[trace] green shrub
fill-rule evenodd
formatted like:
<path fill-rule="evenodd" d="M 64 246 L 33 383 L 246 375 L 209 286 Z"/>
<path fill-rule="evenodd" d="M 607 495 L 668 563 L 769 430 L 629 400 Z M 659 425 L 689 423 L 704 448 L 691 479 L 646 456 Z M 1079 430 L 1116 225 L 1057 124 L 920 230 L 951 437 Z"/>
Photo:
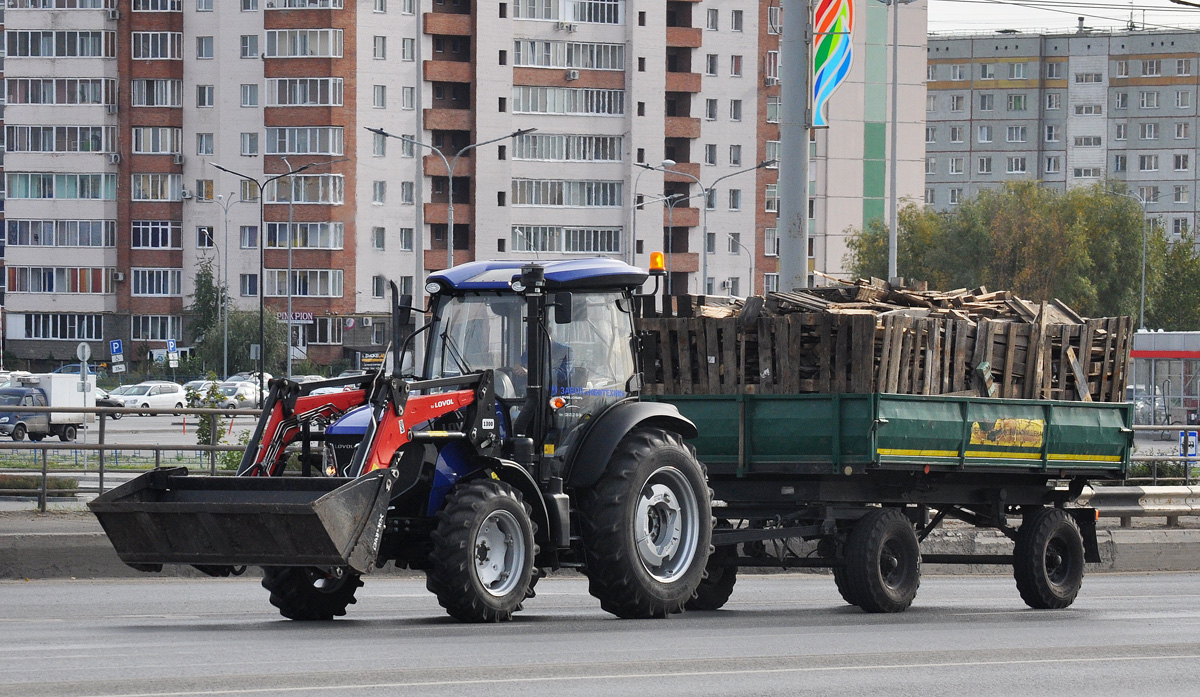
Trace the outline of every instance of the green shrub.
<path fill-rule="evenodd" d="M 28 490 L 37 491 L 41 489 L 41 477 L 37 475 L 14 475 L 0 474 L 0 489 Z M 58 477 L 47 477 L 47 490 L 49 495 L 71 497 L 75 494 L 68 491 L 79 488 L 79 482 L 76 478 Z M 65 489 L 69 493 L 62 493 Z"/>

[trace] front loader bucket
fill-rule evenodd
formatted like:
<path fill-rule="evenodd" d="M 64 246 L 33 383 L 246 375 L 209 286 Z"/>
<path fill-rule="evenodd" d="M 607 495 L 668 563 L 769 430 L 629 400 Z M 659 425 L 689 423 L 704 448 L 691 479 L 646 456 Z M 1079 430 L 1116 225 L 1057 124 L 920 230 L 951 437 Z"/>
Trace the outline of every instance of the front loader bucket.
<path fill-rule="evenodd" d="M 376 560 L 390 493 L 398 471 L 387 469 L 374 471 L 358 478 L 284 477 L 188 477 L 186 468 L 156 469 L 100 496 L 89 503 L 123 562 L 142 570 L 159 570 L 164 562 L 208 566 L 295 566 L 348 567 L 365 574 Z"/>

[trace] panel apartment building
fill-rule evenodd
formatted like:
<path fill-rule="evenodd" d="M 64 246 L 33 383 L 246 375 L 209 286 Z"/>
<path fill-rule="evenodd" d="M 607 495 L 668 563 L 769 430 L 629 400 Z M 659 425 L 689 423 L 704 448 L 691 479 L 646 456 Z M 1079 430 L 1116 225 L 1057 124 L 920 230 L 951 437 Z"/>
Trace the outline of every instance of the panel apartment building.
<path fill-rule="evenodd" d="M 20 358 L 71 360 L 79 340 L 106 358 L 108 339 L 124 339 L 127 356 L 162 350 L 167 339 L 191 342 L 187 310 L 198 264 L 210 260 L 238 309 L 256 310 L 261 292 L 270 318 L 286 318 L 290 296 L 295 353 L 322 363 L 380 352 L 388 339 L 386 282 L 420 294 L 425 274 L 449 264 L 479 259 L 607 255 L 645 265 L 650 251 L 667 251 L 673 292 L 751 293 L 774 288 L 778 167 L 752 168 L 778 154 L 778 43 L 782 20 L 777 0 L 514 0 L 8 0 L 5 12 L 5 349 Z M 845 230 L 884 214 L 888 15 L 880 3 L 857 0 L 852 73 L 830 104 L 831 129 L 818 133 L 812 146 L 814 263 L 820 271 L 841 272 Z M 904 8 L 901 25 L 901 193 L 919 196 L 920 144 L 924 0 Z M 476 143 L 453 162 L 453 178 L 435 148 L 449 157 Z"/>
<path fill-rule="evenodd" d="M 1083 30 L 1071 34 L 1000 34 L 928 38 L 925 202 L 944 210 L 980 190 L 1017 179 L 1037 179 L 1058 189 L 1093 184 L 1106 178 L 1126 182 L 1132 194 L 1144 202 L 1147 220 L 1163 226 L 1174 240 L 1193 228 L 1196 220 L 1196 167 L 1197 89 L 1200 84 L 1200 37 L 1193 31 L 1122 31 L 1109 33 Z"/>

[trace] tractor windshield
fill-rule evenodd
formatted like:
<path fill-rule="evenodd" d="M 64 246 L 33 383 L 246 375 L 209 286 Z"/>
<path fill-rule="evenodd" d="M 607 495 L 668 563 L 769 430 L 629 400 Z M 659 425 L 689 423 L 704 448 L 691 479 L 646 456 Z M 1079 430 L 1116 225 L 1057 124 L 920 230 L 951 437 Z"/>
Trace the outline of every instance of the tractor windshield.
<path fill-rule="evenodd" d="M 510 376 L 515 371 L 523 370 L 524 348 L 524 325 L 522 321 L 525 307 L 524 299 L 514 294 L 481 293 L 445 298 L 435 318 L 432 333 L 427 374 L 431 378 L 453 377 L 480 370 L 492 369 Z M 504 385 L 497 384 L 497 395 L 503 397 L 518 397 L 517 393 L 505 394 Z"/>

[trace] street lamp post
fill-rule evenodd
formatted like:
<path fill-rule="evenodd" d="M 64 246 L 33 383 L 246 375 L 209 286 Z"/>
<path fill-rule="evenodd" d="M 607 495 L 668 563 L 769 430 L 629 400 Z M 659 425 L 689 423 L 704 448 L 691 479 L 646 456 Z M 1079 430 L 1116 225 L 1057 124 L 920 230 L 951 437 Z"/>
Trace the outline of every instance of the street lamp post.
<path fill-rule="evenodd" d="M 287 330 L 286 355 L 287 376 L 290 380 L 292 376 L 293 307 L 292 303 L 293 257 L 294 205 L 294 180 L 289 179 L 288 214 L 287 241 Z M 281 159 L 290 171 L 292 168 L 286 156 Z"/>
<path fill-rule="evenodd" d="M 223 379 L 228 379 L 229 375 L 228 358 L 228 333 L 229 293 L 229 273 L 230 259 L 228 251 L 229 245 L 229 222 L 228 218 L 229 208 L 233 205 L 246 202 L 241 199 L 233 200 L 234 192 L 230 192 L 228 201 L 223 194 L 218 194 L 217 199 L 224 212 L 224 245 L 223 296 L 222 300 L 223 320 Z"/>
<path fill-rule="evenodd" d="M 267 185 L 279 179 L 297 174 L 321 163 L 311 163 L 283 173 L 266 177 L 261 181 L 248 175 L 227 168 L 215 163 L 208 163 L 220 170 L 238 177 L 255 185 L 258 191 L 259 213 L 258 241 L 260 250 L 259 259 L 258 291 L 259 301 L 259 354 L 258 377 L 259 386 L 257 403 L 260 408 L 264 400 L 265 387 L 264 377 L 266 348 L 265 343 L 265 230 L 264 207 L 264 191 Z"/>
<path fill-rule="evenodd" d="M 440 149 L 409 137 L 390 133 L 381 128 L 368 128 L 368 131 L 384 137 L 393 138 L 418 146 L 429 149 L 440 157 L 447 171 L 448 206 L 447 217 L 447 268 L 453 268 L 454 208 L 453 173 L 459 158 L 471 150 L 506 139 L 514 138 L 534 132 L 536 128 L 519 129 L 507 135 L 468 145 L 457 151 L 452 159 L 448 159 Z"/>
<path fill-rule="evenodd" d="M 707 198 L 715 189 L 716 184 L 731 177 L 765 168 L 777 162 L 776 157 L 763 161 L 754 166 L 729 173 L 715 179 L 705 191 L 706 197 L 702 215 L 703 216 L 702 225 L 705 242 L 702 253 L 702 283 L 707 284 L 707 213 L 709 209 Z M 751 252 L 751 275 L 749 280 L 750 288 L 750 295 L 754 294 L 755 281 L 753 271 L 753 255 Z"/>
<path fill-rule="evenodd" d="M 1147 258 L 1147 237 L 1148 227 L 1146 206 L 1148 201 L 1131 193 L 1125 193 L 1114 191 L 1108 191 L 1109 194 L 1126 198 L 1136 201 L 1142 208 L 1142 248 L 1141 281 L 1139 305 L 1139 330 L 1145 330 L 1144 314 Z"/>
<path fill-rule="evenodd" d="M 631 226 L 629 238 L 629 247 L 626 255 L 628 263 L 632 265 L 636 264 L 636 255 L 635 251 L 636 241 L 636 222 L 639 205 L 637 201 L 637 191 L 640 181 L 641 176 L 648 171 L 665 171 L 666 169 L 675 165 L 675 161 L 668 159 L 663 159 L 659 167 L 652 167 L 643 163 L 635 163 L 641 170 L 635 180 L 632 195 L 632 211 Z"/>

